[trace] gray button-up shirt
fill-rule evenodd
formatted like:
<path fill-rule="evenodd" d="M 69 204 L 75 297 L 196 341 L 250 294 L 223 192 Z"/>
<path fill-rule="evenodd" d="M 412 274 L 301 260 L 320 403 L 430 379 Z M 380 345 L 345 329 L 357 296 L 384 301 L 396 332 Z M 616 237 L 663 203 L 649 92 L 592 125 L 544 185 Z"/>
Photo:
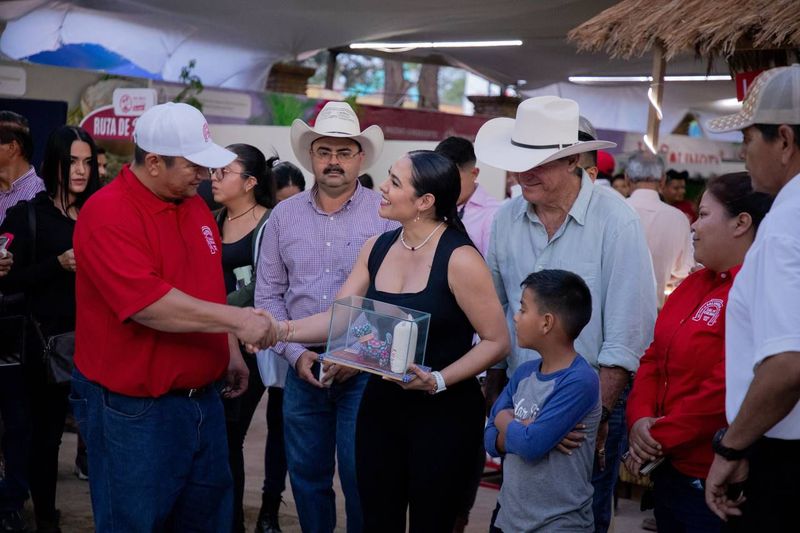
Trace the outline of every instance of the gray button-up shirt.
<path fill-rule="evenodd" d="M 601 366 L 618 366 L 634 372 L 638 367 L 639 359 L 651 342 L 657 310 L 655 282 L 651 258 L 638 215 L 613 191 L 594 186 L 585 174 L 581 182 L 581 189 L 564 222 L 550 240 L 543 224 L 525 197 L 517 197 L 507 202 L 496 215 L 492 230 L 487 260 L 499 298 L 504 307 L 513 347 L 506 361 L 510 377 L 521 363 L 541 356 L 535 351 L 521 348 L 517 345 L 513 317 L 520 307 L 521 283 L 529 273 L 545 269 L 564 269 L 580 275 L 588 285 L 592 296 L 592 318 L 577 339 L 574 347 L 597 369 Z"/>

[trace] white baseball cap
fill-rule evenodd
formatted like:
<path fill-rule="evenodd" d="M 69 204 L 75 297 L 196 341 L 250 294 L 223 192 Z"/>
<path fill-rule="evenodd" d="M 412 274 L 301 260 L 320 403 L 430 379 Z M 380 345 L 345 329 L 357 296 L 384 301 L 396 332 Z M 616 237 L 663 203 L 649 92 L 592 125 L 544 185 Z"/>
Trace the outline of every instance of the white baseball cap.
<path fill-rule="evenodd" d="M 202 112 L 187 104 L 170 102 L 151 107 L 137 119 L 134 131 L 134 143 L 144 151 L 166 156 L 181 156 L 193 163 L 210 168 L 221 168 L 235 160 L 236 154 L 212 142 L 208 124 Z"/>
<path fill-rule="evenodd" d="M 741 109 L 738 113 L 710 120 L 707 124 L 708 131 L 717 133 L 740 130 L 744 129 L 755 124 L 766 124 L 777 125 L 781 124 L 794 125 L 800 125 L 800 65 L 796 64 L 791 66 L 775 68 L 761 72 L 748 91 Z"/>

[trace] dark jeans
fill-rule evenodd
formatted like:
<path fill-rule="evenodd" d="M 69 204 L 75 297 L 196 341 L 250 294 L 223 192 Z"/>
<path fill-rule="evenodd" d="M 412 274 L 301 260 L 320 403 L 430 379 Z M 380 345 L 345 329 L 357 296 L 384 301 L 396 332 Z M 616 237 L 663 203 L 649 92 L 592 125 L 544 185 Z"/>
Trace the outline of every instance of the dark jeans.
<path fill-rule="evenodd" d="M 606 454 L 606 466 L 604 470 L 600 470 L 599 465 L 595 461 L 592 482 L 594 488 L 593 505 L 593 510 L 596 533 L 607 533 L 611 520 L 613 499 L 622 455 L 627 449 L 627 429 L 625 419 L 626 402 L 630 389 L 629 385 L 622 393 L 609 419 L 609 430 L 605 446 Z"/>
<path fill-rule="evenodd" d="M 96 530 L 105 533 L 141 533 L 157 531 L 205 532 L 214 533 L 229 531 L 232 520 L 233 487 L 229 465 L 224 413 L 218 391 L 214 388 L 192 398 L 170 394 L 157 398 L 138 398 L 117 394 L 88 380 L 76 369 L 73 376 L 71 401 L 75 418 L 87 445 L 91 494 Z"/>
<path fill-rule="evenodd" d="M 452 532 L 457 516 L 464 511 L 465 492 L 474 476 L 476 454 L 481 447 L 485 420 L 483 395 L 476 379 L 470 379 L 452 386 L 440 394 L 432 395 L 425 392 L 403 390 L 398 384 L 373 376 L 367 385 L 359 413 L 356 439 L 358 484 L 364 515 L 364 530 L 369 533 L 405 533 L 407 516 L 410 532 Z"/>
<path fill-rule="evenodd" d="M 301 379 L 292 368 L 287 373 L 283 407 L 286 453 L 290 479 L 302 530 L 306 533 L 331 533 L 336 527 L 335 494 L 333 488 L 333 477 L 337 465 L 342 488 L 344 493 L 348 533 L 360 533 L 363 529 L 360 499 L 356 480 L 355 455 L 356 420 L 361 399 L 368 377 L 365 373 L 359 374 L 342 383 L 333 383 L 329 388 L 319 388 Z M 314 375 L 318 375 L 319 363 L 314 363 L 313 368 Z"/>
<path fill-rule="evenodd" d="M 742 507 L 743 517 L 730 519 L 728 524 L 729 530 L 735 533 L 793 531 L 798 530 L 797 510 L 800 498 L 800 440 L 786 440 L 762 438 L 755 445 L 749 460 L 749 472 L 744 489 L 746 500 Z"/>
<path fill-rule="evenodd" d="M 668 460 L 657 468 L 651 476 L 654 484 L 655 516 L 659 533 L 717 533 L 722 531 L 723 522 L 709 509 L 705 501 L 704 486 L 704 480 L 690 477 L 678 472 Z"/>
<path fill-rule="evenodd" d="M 243 444 L 254 413 L 263 395 L 265 388 L 260 380 L 256 358 L 250 355 L 245 355 L 244 358 L 250 372 L 248 388 L 242 396 L 232 399 L 222 399 L 225 410 L 229 455 L 229 462 L 233 479 L 233 521 L 232 532 L 241 533 L 245 531 L 244 525 L 243 498 L 245 480 Z"/>
<path fill-rule="evenodd" d="M 21 365 L 0 366 L 0 417 L 3 421 L 4 431 L 2 437 L 2 451 L 5 462 L 5 477 L 0 480 L 0 512 L 21 510 L 28 495 L 28 460 L 30 448 L 31 430 L 27 396 Z"/>

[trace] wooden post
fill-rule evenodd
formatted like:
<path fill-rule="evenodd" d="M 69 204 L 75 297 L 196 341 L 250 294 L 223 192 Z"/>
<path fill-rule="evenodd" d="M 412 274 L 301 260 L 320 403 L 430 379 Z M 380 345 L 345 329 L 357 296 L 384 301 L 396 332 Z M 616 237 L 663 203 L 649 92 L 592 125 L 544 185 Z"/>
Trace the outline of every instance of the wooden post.
<path fill-rule="evenodd" d="M 652 79 L 648 93 L 649 109 L 647 131 L 645 139 L 645 143 L 652 152 L 657 153 L 658 151 L 659 129 L 662 117 L 661 112 L 661 107 L 664 85 L 664 78 L 666 67 L 663 47 L 659 42 L 654 48 Z"/>
<path fill-rule="evenodd" d="M 333 90 L 338 52 L 329 50 L 327 59 L 326 70 L 325 89 Z"/>

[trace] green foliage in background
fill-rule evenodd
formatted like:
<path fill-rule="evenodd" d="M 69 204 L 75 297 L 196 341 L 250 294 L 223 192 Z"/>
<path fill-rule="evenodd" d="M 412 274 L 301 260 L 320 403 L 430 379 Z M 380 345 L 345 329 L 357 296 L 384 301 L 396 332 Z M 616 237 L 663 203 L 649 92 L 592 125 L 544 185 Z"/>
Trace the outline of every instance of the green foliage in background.
<path fill-rule="evenodd" d="M 271 124 L 278 126 L 289 126 L 297 118 L 303 118 L 305 111 L 311 107 L 315 102 L 293 96 L 288 94 L 271 93 L 266 95 L 266 101 L 271 111 Z"/>
<path fill-rule="evenodd" d="M 184 89 L 172 100 L 177 103 L 185 103 L 194 107 L 201 111 L 203 110 L 203 104 L 196 96 L 204 91 L 204 86 L 199 76 L 192 73 L 196 65 L 196 60 L 192 59 L 186 66 L 182 67 L 179 78 L 181 83 L 185 85 Z"/>

